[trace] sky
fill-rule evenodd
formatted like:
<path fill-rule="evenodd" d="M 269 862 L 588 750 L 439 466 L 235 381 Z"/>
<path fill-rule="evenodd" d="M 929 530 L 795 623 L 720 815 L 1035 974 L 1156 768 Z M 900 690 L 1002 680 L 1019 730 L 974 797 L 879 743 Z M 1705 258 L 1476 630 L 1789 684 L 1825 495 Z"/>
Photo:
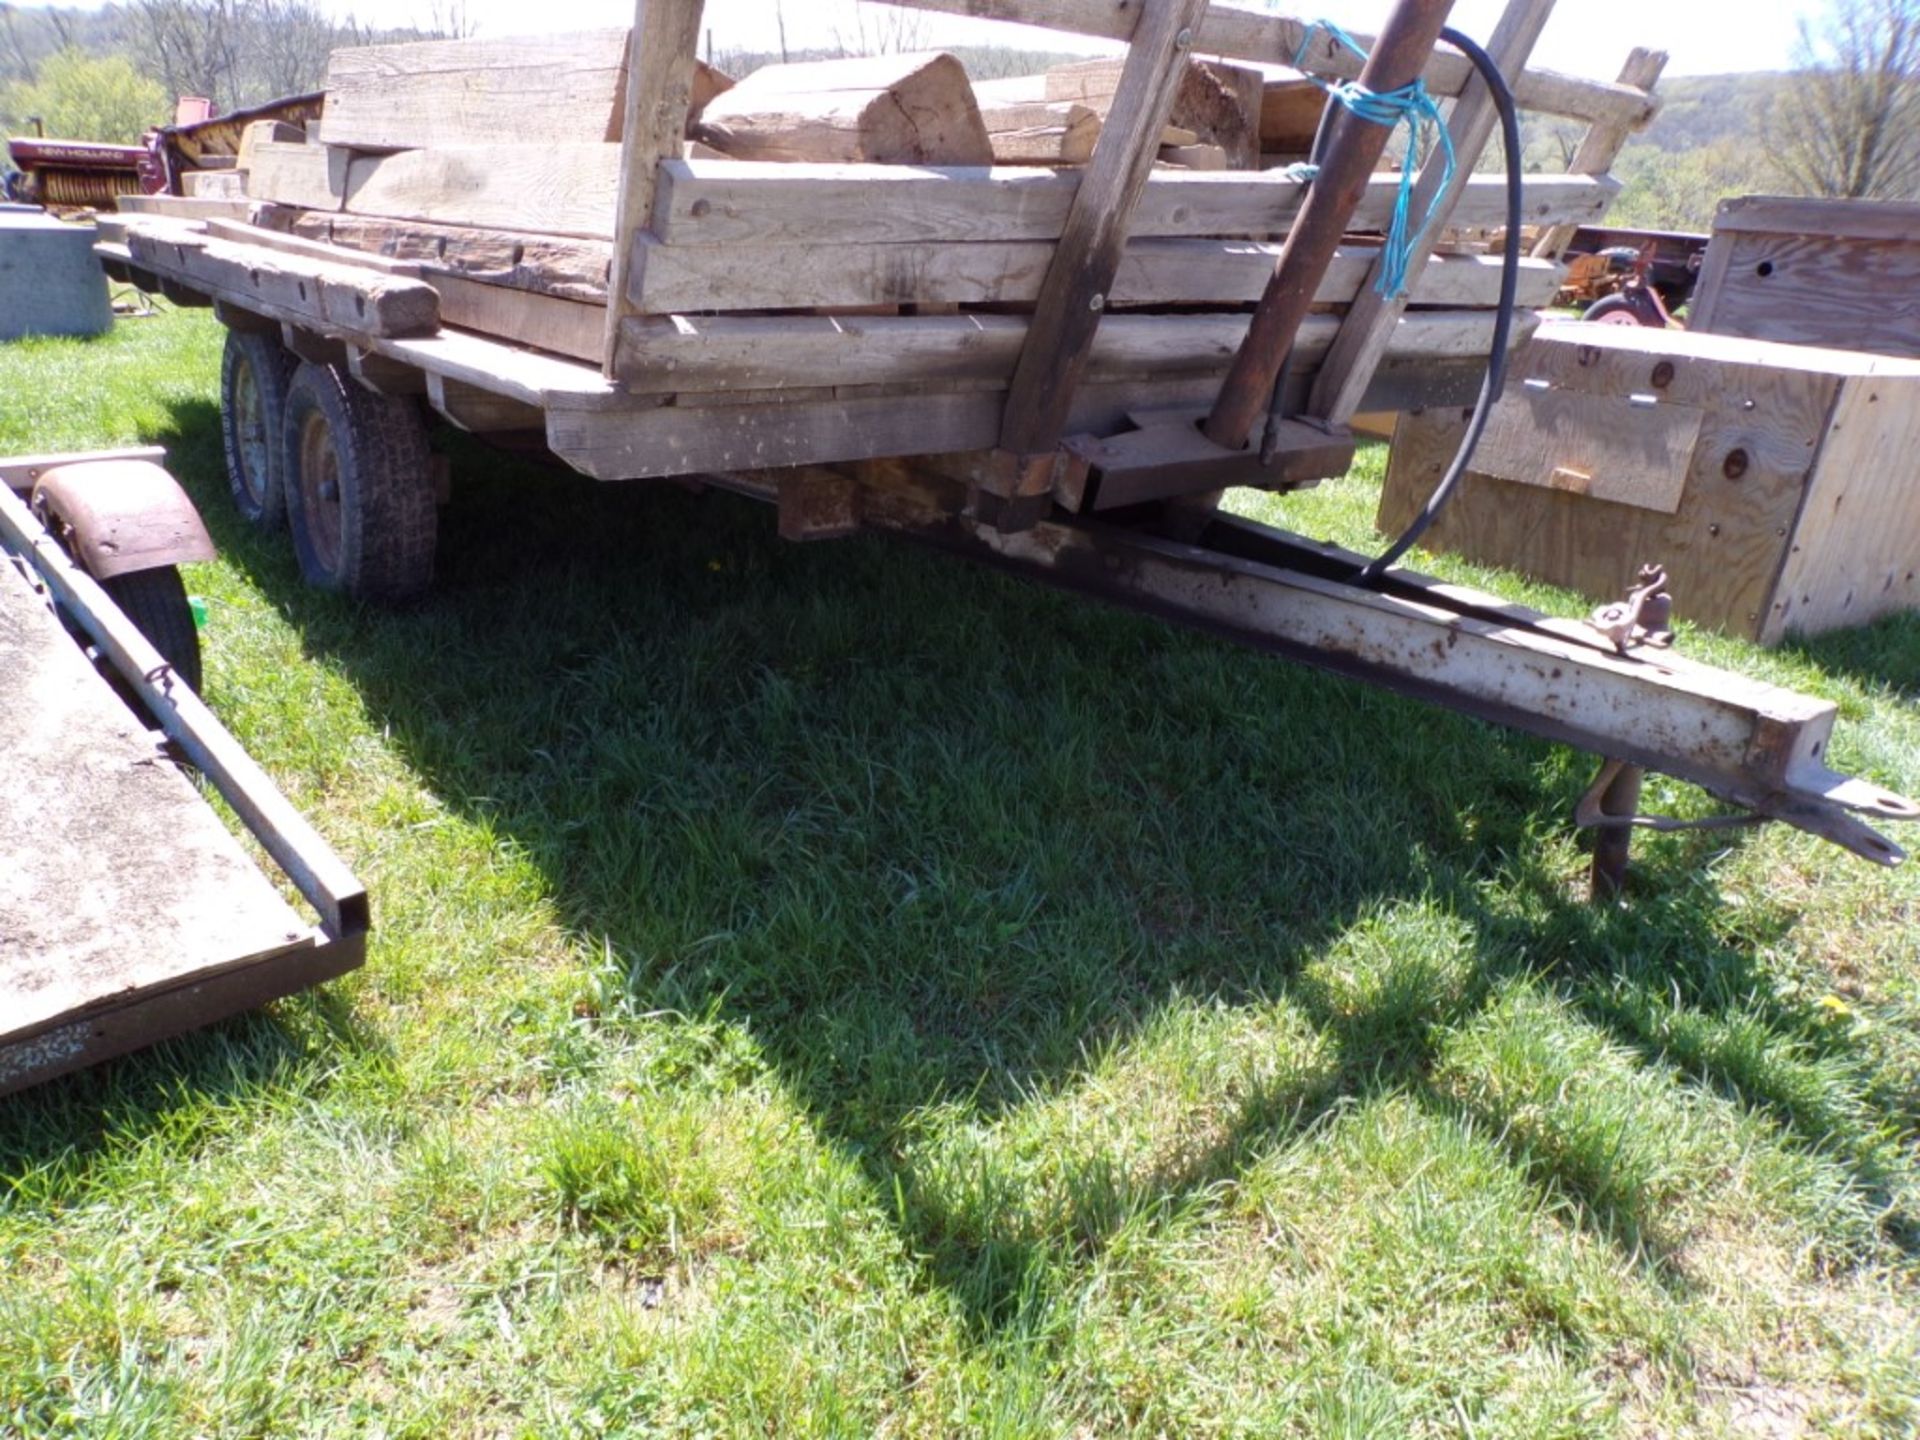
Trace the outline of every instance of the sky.
<path fill-rule="evenodd" d="M 1787 68 L 1791 61 L 1797 14 L 1818 4 L 1816 0 L 1585 0 L 1561 0 L 1534 57 L 1535 65 L 1611 79 L 1634 44 L 1667 49 L 1671 57 L 1667 73 L 1677 75 Z M 778 47 L 778 21 L 784 17 L 788 44 L 796 48 L 835 44 L 884 22 L 891 9 L 854 0 L 708 0 L 705 17 L 718 49 L 773 49 Z M 543 0 L 535 7 L 522 0 L 319 0 L 325 9 L 395 26 L 446 12 L 449 3 L 461 5 L 476 33 L 500 36 L 630 24 L 633 0 Z M 1037 48 L 1077 48 L 1057 36 L 988 22 L 924 15 L 924 45 L 1005 41 Z M 1292 0 L 1268 8 L 1303 16 L 1324 17 L 1357 29 L 1376 29 L 1391 0 Z M 1452 24 L 1484 40 L 1504 6 L 1503 0 L 1456 0 Z M 1240 0 L 1240 8 L 1262 8 L 1253 0 Z M 26 8 L 45 0 L 23 0 Z"/>

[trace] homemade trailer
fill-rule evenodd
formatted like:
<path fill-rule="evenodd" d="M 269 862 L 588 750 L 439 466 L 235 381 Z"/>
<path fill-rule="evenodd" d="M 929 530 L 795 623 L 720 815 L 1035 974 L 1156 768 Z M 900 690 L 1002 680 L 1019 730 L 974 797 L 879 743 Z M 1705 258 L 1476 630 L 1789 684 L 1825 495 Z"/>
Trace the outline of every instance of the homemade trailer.
<path fill-rule="evenodd" d="M 1834 706 L 1680 660 L 1659 644 L 1668 600 L 1653 583 L 1588 623 L 1561 621 L 1218 512 L 1225 487 L 1295 488 L 1345 473 L 1355 412 L 1472 404 L 1491 351 L 1519 342 L 1560 281 L 1557 258 L 1438 252 L 1443 232 L 1566 228 L 1600 220 L 1616 187 L 1605 173 L 1625 136 L 1652 114 L 1658 59 L 1639 52 L 1611 85 L 1525 68 L 1552 0 L 1511 0 L 1479 60 L 1439 40 L 1450 0 L 1401 0 L 1378 38 L 1199 0 L 900 0 L 921 9 L 1016 21 L 1127 42 L 1103 125 L 1083 169 L 716 160 L 688 139 L 699 84 L 700 0 L 638 0 L 633 30 L 557 87 L 555 40 L 381 49 L 337 55 L 317 135 L 258 149 L 245 220 L 141 214 L 104 230 L 99 253 L 116 273 L 187 303 L 211 303 L 229 328 L 223 396 L 230 479 L 243 512 L 266 524 L 285 511 L 308 578 L 365 597 L 406 596 L 430 580 L 436 515 L 422 407 L 466 430 L 545 447 L 583 474 L 611 480 L 690 476 L 778 505 L 781 534 L 800 541 L 882 529 L 1608 756 L 1580 820 L 1603 827 L 1596 882 L 1617 888 L 1635 811 L 1640 766 L 1696 782 L 1749 817 L 1781 819 L 1885 864 L 1902 854 L 1866 822 L 1920 815 L 1913 803 L 1824 767 Z M 1157 171 L 1177 95 L 1196 55 L 1356 86 L 1325 118 L 1313 170 Z M 1517 213 L 1505 178 L 1473 173 L 1503 114 L 1504 75 L 1519 106 L 1587 121 L 1577 174 L 1527 177 Z M 1367 97 L 1408 96 L 1415 80 L 1444 100 L 1454 164 L 1436 147 L 1406 205 L 1399 174 L 1377 172 L 1388 130 Z M 508 127 L 516 96 L 536 91 L 549 127 L 541 147 L 473 146 Z M 1388 261 L 1380 241 L 1406 206 L 1408 293 L 1375 283 Z"/>
<path fill-rule="evenodd" d="M 199 1027 L 345 973 L 362 962 L 369 923 L 368 899 L 353 875 L 198 699 L 198 643 L 174 562 L 213 553 L 193 509 L 159 465 L 159 450 L 0 459 L 0 757 L 8 777 L 0 801 L 0 1095 Z M 277 890 L 174 761 L 182 757 L 210 782 L 314 909 L 318 924 L 303 919 Z"/>

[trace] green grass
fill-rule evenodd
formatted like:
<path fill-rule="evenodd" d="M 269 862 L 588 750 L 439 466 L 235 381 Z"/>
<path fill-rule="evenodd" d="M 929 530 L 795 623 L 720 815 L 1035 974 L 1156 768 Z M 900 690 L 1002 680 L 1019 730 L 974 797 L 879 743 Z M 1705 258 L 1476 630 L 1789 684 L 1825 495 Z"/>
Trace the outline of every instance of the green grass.
<path fill-rule="evenodd" d="M 371 885 L 378 925 L 366 970 L 311 995 L 0 1103 L 0 1434 L 46 1435 L 1898 1436 L 1920 1429 L 1920 1013 L 1914 874 L 1880 872 L 1789 831 L 1644 842 L 1629 908 L 1589 908 L 1568 816 L 1591 762 L 1538 743 L 877 539 L 783 547 L 765 510 L 725 496 L 594 484 L 459 445 L 437 593 L 404 614 L 369 611 L 302 589 L 284 543 L 243 531 L 224 503 L 216 419 L 217 326 L 186 312 L 122 324 L 111 339 L 0 350 L 0 451 L 159 440 L 206 513 L 224 557 L 189 576 L 210 603 L 207 698 Z M 1907 619 L 1773 653 L 1682 629 L 1687 651 L 1836 699 L 1845 713 L 1835 763 L 1920 793 L 1920 623 Z M 1358 477 L 1285 502 L 1240 503 L 1368 548 L 1379 451 Z M 1583 601 L 1433 561 L 1568 614 Z M 1656 780 L 1648 803 L 1698 814 L 1708 802 Z"/>

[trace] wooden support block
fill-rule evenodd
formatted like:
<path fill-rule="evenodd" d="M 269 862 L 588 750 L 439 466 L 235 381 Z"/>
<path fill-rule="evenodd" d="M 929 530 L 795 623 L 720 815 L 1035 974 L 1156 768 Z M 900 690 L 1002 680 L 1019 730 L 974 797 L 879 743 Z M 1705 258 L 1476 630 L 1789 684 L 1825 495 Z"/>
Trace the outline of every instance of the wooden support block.
<path fill-rule="evenodd" d="M 982 118 L 989 134 L 994 165 L 1040 164 L 1081 164 L 1090 159 L 1103 124 L 1097 112 L 1086 106 L 1073 103 L 1048 104 L 1044 100 L 982 105 Z"/>
<path fill-rule="evenodd" d="M 303 143 L 262 142 L 255 145 L 246 179 L 246 191 L 249 199 L 320 211 L 339 211 L 346 192 L 351 151 Z"/>
<path fill-rule="evenodd" d="M 233 169 L 205 169 L 187 172 L 179 177 L 184 196 L 199 199 L 245 200 L 247 196 L 244 186 L 244 177 Z"/>
<path fill-rule="evenodd" d="M 300 359 L 318 365 L 346 365 L 349 352 L 348 347 L 341 340 L 315 332 L 289 322 L 282 322 L 280 328 L 283 346 Z"/>
<path fill-rule="evenodd" d="M 752 160 L 954 165 L 990 165 L 994 153 L 964 68 L 951 54 L 935 54 L 822 61 L 764 67 L 708 103 L 693 130 L 698 139 L 731 156 Z"/>
<path fill-rule="evenodd" d="M 1229 159 L 1226 151 L 1218 145 L 1201 144 L 1186 146 L 1161 146 L 1156 159 L 1160 164 L 1183 169 L 1207 171 L 1223 171 L 1229 168 Z"/>
<path fill-rule="evenodd" d="M 279 322 L 220 299 L 215 299 L 213 307 L 216 319 L 226 328 L 243 333 L 279 334 Z"/>
<path fill-rule="evenodd" d="M 202 220 L 215 217 L 247 220 L 254 207 L 251 200 L 200 198 L 165 195 L 143 195 L 123 194 L 115 198 L 115 208 L 123 214 L 142 215 L 187 220 Z"/>
<path fill-rule="evenodd" d="M 358 346 L 348 346 L 346 357 L 349 372 L 357 382 L 375 393 L 392 396 L 411 396 L 426 395 L 428 387 L 425 374 L 415 367 Z"/>
<path fill-rule="evenodd" d="M 306 129 L 301 125 L 281 120 L 266 119 L 250 123 L 242 130 L 235 159 L 236 169 L 250 170 L 259 147 L 266 144 L 305 144 L 307 139 Z"/>
<path fill-rule="evenodd" d="M 460 429 L 477 434 L 540 431 L 545 427 L 544 413 L 539 407 L 457 380 L 430 373 L 426 378 L 427 397 L 432 408 Z"/>
<path fill-rule="evenodd" d="M 439 293 L 441 323 L 598 364 L 604 354 L 606 315 L 605 304 L 588 304 L 469 280 L 458 276 L 428 269 L 424 278 Z"/>
<path fill-rule="evenodd" d="M 782 539 L 795 542 L 843 538 L 859 532 L 861 525 L 859 484 L 845 474 L 818 466 L 777 472 L 779 534 Z"/>
<path fill-rule="evenodd" d="M 535 234 L 346 215 L 300 214 L 290 222 L 295 235 L 343 249 L 374 254 L 402 262 L 418 262 L 470 280 L 590 303 L 605 304 L 612 250 L 606 242 Z"/>
<path fill-rule="evenodd" d="M 1223 63 L 1191 60 L 1182 75 L 1168 123 L 1193 135 L 1193 140 L 1166 142 L 1172 145 L 1202 144 L 1220 147 L 1234 169 L 1257 169 L 1260 155 L 1260 94 L 1262 79 L 1258 72 Z M 1091 107 L 1104 120 L 1113 108 L 1124 61 L 1117 59 L 1097 59 L 1057 67 L 1046 74 L 1045 97 L 1050 102 L 1071 102 Z"/>
<path fill-rule="evenodd" d="M 298 255 L 317 261 L 355 266 L 406 278 L 419 278 L 423 268 L 417 262 L 398 260 L 376 254 L 353 250 L 239 221 L 214 219 L 206 222 L 206 233 L 211 237 L 239 244 L 253 245 L 282 253 Z"/>
<path fill-rule="evenodd" d="M 627 61 L 628 30 L 621 28 L 567 34 L 445 40 L 334 50 L 328 66 L 326 107 L 318 129 L 322 142 L 365 151 L 393 151 L 444 146 L 491 145 L 509 138 L 543 137 L 560 144 L 618 141 L 622 134 L 622 94 Z"/>
<path fill-rule="evenodd" d="M 610 239 L 613 232 L 622 150 L 618 144 L 519 144 L 452 147 L 355 158 L 348 171 L 342 207 L 348 213 L 575 237 Z"/>

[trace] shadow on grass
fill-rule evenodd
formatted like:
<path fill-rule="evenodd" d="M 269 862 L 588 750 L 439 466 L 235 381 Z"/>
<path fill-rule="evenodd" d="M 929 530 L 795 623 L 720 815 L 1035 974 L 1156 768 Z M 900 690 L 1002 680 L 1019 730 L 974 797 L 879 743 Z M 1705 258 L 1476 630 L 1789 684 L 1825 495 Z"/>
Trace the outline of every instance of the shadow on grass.
<path fill-rule="evenodd" d="M 1846 677 L 1869 686 L 1884 685 L 1905 701 L 1920 699 L 1920 614 L 1893 615 L 1867 626 L 1831 632 L 1815 637 L 1792 637 L 1783 648 L 1787 653 L 1803 657 L 1828 673 Z"/>
<path fill-rule="evenodd" d="M 1715 1015 L 1747 1004 L 1764 936 L 1734 932 L 1708 888 L 1691 882 L 1687 842 L 1651 845 L 1631 911 L 1592 911 L 1538 857 L 1586 780 L 1586 761 L 1549 746 L 882 540 L 783 546 L 762 508 L 723 495 L 605 485 L 525 467 L 452 436 L 457 478 L 434 596 L 392 615 L 303 589 L 283 541 L 247 532 L 226 506 L 214 407 L 189 403 L 166 439 L 219 544 L 299 626 L 309 651 L 343 667 L 374 716 L 446 805 L 491 820 L 543 869 L 566 925 L 604 943 L 615 973 L 599 978 L 650 1009 L 722 1014 L 748 1024 L 789 1088 L 901 1207 L 908 1246 L 985 1331 L 1027 1322 L 1044 1245 L 979 1210 L 962 1215 L 912 1173 L 906 1126 L 927 1105 L 963 1099 L 989 1119 L 1071 1079 L 1100 1048 L 1134 1033 L 1177 993 L 1248 1002 L 1288 994 L 1334 1038 L 1333 1079 L 1261 1096 L 1216 1140 L 1132 1189 L 1089 1173 L 1074 1243 L 1097 1249 L 1129 1214 L 1178 1205 L 1344 1100 L 1390 1088 L 1427 1090 L 1444 1026 L 1468 1019 L 1508 979 L 1545 972 L 1628 1045 L 1660 1048 L 1592 979 L 1618 970 Z M 1363 919 L 1397 903 L 1430 901 L 1461 917 L 1473 933 L 1471 972 L 1454 992 L 1348 1012 L 1302 979 L 1302 968 Z M 1624 1249 L 1658 1258 L 1656 1224 L 1591 1165 L 1528 1158 Z M 1758 1104 L 1751 1079 L 1704 1063 L 1713 1081 Z M 1773 1108 L 1813 1148 L 1829 1142 L 1787 1104 Z"/>

